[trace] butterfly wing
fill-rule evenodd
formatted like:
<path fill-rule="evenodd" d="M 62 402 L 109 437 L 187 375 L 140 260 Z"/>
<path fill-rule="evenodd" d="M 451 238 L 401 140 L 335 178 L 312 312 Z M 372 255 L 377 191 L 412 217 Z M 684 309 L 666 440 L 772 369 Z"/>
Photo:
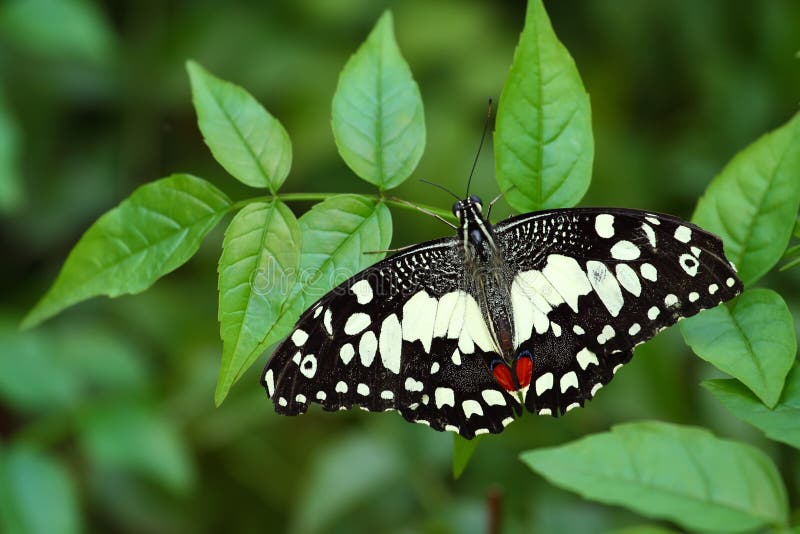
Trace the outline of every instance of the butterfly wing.
<path fill-rule="evenodd" d="M 408 421 L 427 424 L 438 430 L 455 431 L 468 438 L 483 432 L 499 432 L 521 412 L 520 403 L 494 381 L 489 365 L 496 352 L 475 299 L 462 290 L 464 286 L 463 260 L 459 241 L 449 238 L 423 244 L 381 261 L 344 282 L 319 300 L 304 313 L 287 339 L 277 347 L 263 374 L 262 383 L 279 413 L 289 415 L 303 414 L 313 401 L 327 410 L 347 409 L 356 406 L 372 411 L 398 410 Z"/>
<path fill-rule="evenodd" d="M 732 298 L 743 290 L 733 266 L 725 257 L 720 239 L 696 226 L 672 216 L 625 209 L 593 209 L 586 208 L 540 212 L 508 219 L 495 227 L 496 236 L 515 275 L 511 290 L 516 353 L 530 352 L 534 362 L 533 380 L 525 396 L 525 405 L 531 412 L 556 416 L 583 404 L 611 379 L 619 366 L 630 360 L 633 348 L 679 320 Z"/>

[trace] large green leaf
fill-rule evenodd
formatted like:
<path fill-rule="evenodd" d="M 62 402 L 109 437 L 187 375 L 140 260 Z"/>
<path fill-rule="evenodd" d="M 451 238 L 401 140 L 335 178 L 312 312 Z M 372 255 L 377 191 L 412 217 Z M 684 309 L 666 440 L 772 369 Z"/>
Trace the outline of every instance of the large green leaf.
<path fill-rule="evenodd" d="M 557 486 L 576 492 L 588 499 L 623 506 L 649 517 L 669 519 L 688 529 L 718 532 L 742 532 L 769 525 L 783 525 L 787 522 L 788 507 L 786 491 L 774 464 L 763 452 L 748 445 L 718 438 L 706 430 L 657 422 L 643 422 L 620 425 L 612 428 L 611 432 L 593 435 L 564 446 L 540 449 L 523 453 L 521 459 L 531 468 Z"/>
<path fill-rule="evenodd" d="M 280 316 L 282 310 L 296 283 L 300 261 L 301 229 L 290 209 L 279 200 L 267 203 L 254 203 L 247 206 L 237 214 L 226 231 L 222 254 L 219 263 L 219 310 L 220 334 L 223 341 L 223 354 L 215 396 L 218 405 L 223 401 L 235 379 L 253 363 L 254 350 Z"/>
<path fill-rule="evenodd" d="M 190 77 L 194 105 L 198 116 L 198 124 L 206 143 L 217 161 L 234 177 L 249 186 L 267 188 L 274 193 L 280 188 L 289 172 L 292 160 L 292 148 L 288 134 L 278 120 L 266 111 L 250 94 L 240 87 L 215 77 L 195 62 L 189 61 L 187 67 Z"/>
<path fill-rule="evenodd" d="M 425 144 L 424 112 L 420 93 L 407 64 L 401 55 L 394 36 L 391 13 L 387 11 L 380 19 L 366 41 L 348 61 L 341 73 L 332 106 L 332 127 L 339 153 L 351 169 L 361 178 L 383 189 L 389 189 L 398 186 L 410 176 L 421 158 Z"/>
<path fill-rule="evenodd" d="M 721 236 L 724 242 L 727 257 L 737 266 L 741 280 L 748 285 L 760 278 L 781 259 L 794 227 L 800 199 L 800 112 L 786 124 L 764 136 L 737 154 L 711 183 L 698 204 L 692 221 Z"/>
<path fill-rule="evenodd" d="M 34 326 L 73 304 L 98 295 L 116 296 L 141 292 L 149 287 L 159 278 L 185 263 L 197 250 L 204 236 L 218 223 L 231 205 L 228 197 L 205 180 L 184 174 L 175 175 L 141 186 L 130 197 L 102 216 L 88 229 L 70 253 L 54 284 L 23 321 L 23 327 Z"/>
<path fill-rule="evenodd" d="M 796 367 L 787 376 L 786 384 L 780 402 L 772 409 L 767 407 L 751 392 L 737 380 L 729 379 L 710 380 L 702 384 L 735 416 L 760 429 L 771 439 L 783 442 L 800 449 L 800 368 Z"/>
<path fill-rule="evenodd" d="M 697 355 L 744 383 L 768 406 L 773 407 L 780 397 L 786 375 L 794 362 L 797 348 L 793 319 L 782 297 L 770 289 L 752 289 L 746 291 L 728 305 L 722 305 L 682 321 L 680 327 L 686 341 Z"/>
<path fill-rule="evenodd" d="M 74 485 L 68 472 L 57 460 L 43 453 L 23 445 L 17 445 L 0 452 L 0 530 L 7 533 L 46 534 L 57 532 L 66 534 L 81 532 L 83 528 Z"/>
<path fill-rule="evenodd" d="M 384 257 L 384 253 L 370 254 L 366 252 L 386 250 L 391 242 L 392 228 L 391 214 L 385 204 L 358 195 L 340 195 L 317 204 L 299 219 L 302 235 L 302 245 L 300 275 L 291 296 L 285 302 L 278 319 L 270 328 L 254 352 L 255 358 L 268 347 L 286 336 L 302 312 L 331 289 L 343 281 Z"/>
<path fill-rule="evenodd" d="M 503 90 L 498 108 L 494 141 L 496 177 L 499 185 L 510 205 L 519 211 L 530 211 L 576 205 L 584 195 L 590 184 L 594 151 L 590 101 L 573 60 L 554 32 L 541 0 L 529 0 L 525 25 L 515 52 L 512 66 Z"/>
<path fill-rule="evenodd" d="M 188 450 L 174 423 L 167 420 L 153 408 L 133 402 L 121 402 L 98 407 L 81 415 L 80 443 L 84 452 L 94 465 L 104 469 L 119 470 L 137 474 L 158 482 L 174 492 L 184 492 L 192 485 L 194 473 Z"/>

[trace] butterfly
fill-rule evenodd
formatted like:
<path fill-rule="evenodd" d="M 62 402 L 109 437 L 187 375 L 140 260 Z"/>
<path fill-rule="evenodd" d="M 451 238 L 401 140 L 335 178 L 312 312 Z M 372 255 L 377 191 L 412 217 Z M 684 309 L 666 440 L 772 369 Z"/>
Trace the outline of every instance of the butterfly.
<path fill-rule="evenodd" d="M 720 238 L 674 216 L 628 209 L 606 208 L 555 209 L 514 216 L 493 225 L 484 217 L 482 200 L 474 195 L 454 203 L 453 212 L 459 221 L 455 236 L 415 245 L 375 264 L 337 286 L 303 313 L 289 336 L 275 350 L 260 380 L 280 415 L 304 414 L 312 402 L 330 411 L 358 407 L 371 411 L 398 411 L 405 419 L 443 431 L 453 431 L 468 439 L 484 433 L 499 433 L 526 410 L 536 414 L 558 416 L 585 404 L 631 359 L 633 348 L 679 320 L 733 298 L 743 290 L 733 264 L 726 259 Z"/>

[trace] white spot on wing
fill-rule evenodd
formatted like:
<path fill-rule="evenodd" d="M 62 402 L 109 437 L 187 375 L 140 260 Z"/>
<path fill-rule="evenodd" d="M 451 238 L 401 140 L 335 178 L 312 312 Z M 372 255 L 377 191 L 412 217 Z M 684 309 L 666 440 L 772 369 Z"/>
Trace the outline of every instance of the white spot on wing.
<path fill-rule="evenodd" d="M 430 374 L 434 374 L 438 372 L 440 368 L 440 366 L 438 362 L 433 362 L 431 366 L 430 373 Z"/>
<path fill-rule="evenodd" d="M 595 219 L 595 229 L 598 235 L 603 238 L 611 238 L 614 234 L 614 216 L 609 214 L 599 214 Z"/>
<path fill-rule="evenodd" d="M 394 394 L 392 391 L 388 390 L 383 390 L 380 395 L 381 398 L 385 400 L 390 400 L 394 399 Z"/>
<path fill-rule="evenodd" d="M 600 365 L 596 354 L 587 348 L 583 348 L 577 353 L 576 358 L 581 368 L 581 369 L 585 370 L 589 364 Z"/>
<path fill-rule="evenodd" d="M 305 395 L 301 394 L 297 394 L 295 398 L 295 402 L 303 404 L 306 403 L 307 399 L 306 399 Z"/>
<path fill-rule="evenodd" d="M 378 341 L 372 331 L 367 331 L 362 336 L 359 342 L 359 353 L 361 364 L 366 367 L 371 366 L 375 356 L 378 346 Z"/>
<path fill-rule="evenodd" d="M 576 325 L 573 326 L 573 332 L 577 335 L 581 335 L 585 334 L 585 333 L 584 329 L 580 326 L 576 324 Z"/>
<path fill-rule="evenodd" d="M 502 393 L 496 390 L 487 389 L 482 391 L 481 395 L 486 404 L 490 406 L 495 405 L 506 405 L 506 400 Z"/>
<path fill-rule="evenodd" d="M 602 345 L 615 336 L 615 331 L 611 325 L 605 325 L 600 333 L 597 337 L 597 342 Z"/>
<path fill-rule="evenodd" d="M 640 270 L 642 277 L 652 282 L 657 282 L 657 271 L 655 267 L 649 263 L 644 263 L 640 265 Z"/>
<path fill-rule="evenodd" d="M 548 256 L 547 264 L 541 272 L 547 280 L 574 312 L 578 312 L 578 300 L 580 296 L 588 294 L 592 288 L 584 272 L 578 263 L 574 258 L 557 254 L 552 254 Z"/>
<path fill-rule="evenodd" d="M 300 370 L 302 374 L 308 378 L 314 378 L 317 368 L 317 360 L 314 354 L 307 354 L 303 359 L 300 365 Z"/>
<path fill-rule="evenodd" d="M 384 367 L 395 374 L 399 373 L 400 369 L 402 346 L 402 331 L 401 326 L 396 314 L 391 314 L 382 321 L 379 339 L 380 356 Z"/>
<path fill-rule="evenodd" d="M 650 320 L 655 320 L 658 316 L 660 313 L 659 307 L 653 306 L 648 310 L 647 315 Z"/>
<path fill-rule="evenodd" d="M 274 384 L 274 373 L 272 369 L 268 369 L 265 375 L 265 380 L 267 387 L 268 394 L 271 398 L 273 396 L 275 387 Z"/>
<path fill-rule="evenodd" d="M 728 287 L 732 287 L 735 283 L 735 282 L 734 278 L 730 277 L 726 280 L 726 284 Z"/>
<path fill-rule="evenodd" d="M 660 222 L 656 217 L 652 216 L 646 216 L 645 219 L 652 224 L 657 226 L 660 225 Z"/>
<path fill-rule="evenodd" d="M 688 297 L 690 302 L 696 302 L 699 298 L 699 294 L 696 292 L 690 292 L 689 297 Z"/>
<path fill-rule="evenodd" d="M 573 370 L 561 376 L 560 382 L 560 389 L 561 393 L 565 392 L 571 387 L 578 388 L 578 379 L 576 374 Z"/>
<path fill-rule="evenodd" d="M 650 225 L 643 223 L 642 228 L 647 237 L 651 247 L 656 248 L 656 236 L 654 231 Z"/>
<path fill-rule="evenodd" d="M 568 412 L 569 412 L 574 409 L 580 407 L 580 404 L 576 402 L 573 402 L 565 408 L 565 413 Z"/>
<path fill-rule="evenodd" d="M 591 284 L 601 301 L 614 318 L 618 315 L 623 305 L 623 299 L 621 291 L 617 281 L 605 265 L 601 262 L 590 260 L 587 264 L 588 277 Z"/>
<path fill-rule="evenodd" d="M 357 335 L 369 326 L 371 322 L 370 316 L 364 313 L 356 312 L 351 315 L 347 320 L 344 327 L 345 334 L 352 336 Z"/>
<path fill-rule="evenodd" d="M 708 289 L 710 295 L 711 294 L 712 295 L 716 293 L 718 289 L 718 285 L 716 284 L 711 284 Z"/>
<path fill-rule="evenodd" d="M 299 347 L 305 344 L 309 336 L 305 331 L 301 329 L 297 329 L 292 334 L 291 338 L 294 344 Z"/>
<path fill-rule="evenodd" d="M 335 391 L 338 393 L 343 394 L 347 393 L 348 389 L 348 388 L 347 384 L 343 381 L 338 381 L 335 387 Z"/>
<path fill-rule="evenodd" d="M 536 379 L 535 386 L 536 395 L 538 396 L 552 388 L 554 379 L 552 372 L 548 372 Z"/>
<path fill-rule="evenodd" d="M 429 296 L 427 292 L 423 290 L 414 294 L 403 306 L 402 333 L 403 339 L 410 342 L 418 340 L 421 342 L 426 352 L 430 352 L 435 322 L 436 321 L 431 319 L 436 317 L 437 309 L 437 299 Z"/>
<path fill-rule="evenodd" d="M 326 400 L 327 396 L 326 392 L 321 390 L 316 393 L 316 399 L 320 401 L 322 401 Z"/>
<path fill-rule="evenodd" d="M 462 408 L 464 412 L 466 418 L 476 415 L 483 416 L 483 411 L 482 407 L 478 401 L 471 399 L 462 401 Z"/>
<path fill-rule="evenodd" d="M 435 403 L 437 408 L 441 409 L 445 405 L 455 406 L 454 394 L 453 390 L 449 388 L 443 387 L 438 387 L 435 391 Z"/>
<path fill-rule="evenodd" d="M 693 277 L 697 274 L 699 263 L 695 257 L 687 253 L 683 253 L 679 259 L 679 263 L 681 267 L 688 275 Z"/>
<path fill-rule="evenodd" d="M 620 262 L 615 268 L 617 279 L 622 287 L 635 296 L 640 296 L 641 292 L 641 284 L 635 271 L 628 265 Z"/>
<path fill-rule="evenodd" d="M 552 411 L 548 408 L 544 408 L 540 410 L 539 409 L 538 415 L 552 415 Z"/>
<path fill-rule="evenodd" d="M 373 292 L 371 287 L 367 280 L 360 280 L 351 286 L 351 290 L 356 297 L 358 303 L 363 305 L 369 303 L 373 298 Z"/>
<path fill-rule="evenodd" d="M 362 396 L 368 396 L 370 391 L 368 385 L 363 383 L 359 383 L 357 387 L 357 393 Z"/>
<path fill-rule="evenodd" d="M 692 234 L 691 229 L 685 226 L 678 226 L 675 231 L 674 234 L 675 239 L 679 241 L 684 243 L 688 243 L 691 239 Z"/>
<path fill-rule="evenodd" d="M 333 336 L 332 321 L 332 313 L 330 309 L 326 309 L 323 318 L 323 324 L 325 329 L 329 336 Z"/>
<path fill-rule="evenodd" d="M 614 259 L 627 261 L 636 259 L 640 256 L 640 251 L 638 247 L 629 241 L 625 240 L 621 240 L 614 244 L 611 249 L 611 254 Z"/>
<path fill-rule="evenodd" d="M 347 343 L 341 347 L 339 353 L 340 358 L 345 365 L 349 364 L 353 357 L 355 353 L 354 347 L 349 343 Z"/>
<path fill-rule="evenodd" d="M 664 302 L 667 307 L 671 307 L 677 305 L 678 303 L 678 299 L 676 295 L 673 294 L 669 294 L 665 296 Z"/>
<path fill-rule="evenodd" d="M 451 357 L 452 362 L 456 365 L 461 365 L 462 362 L 460 353 L 458 349 L 455 349 Z"/>
<path fill-rule="evenodd" d="M 420 381 L 418 381 L 411 377 L 407 377 L 404 385 L 406 390 L 413 392 L 418 392 L 423 390 L 423 383 Z"/>
<path fill-rule="evenodd" d="M 637 334 L 641 331 L 641 326 L 637 323 L 633 323 L 630 327 L 628 331 L 629 335 L 633 336 Z"/>
<path fill-rule="evenodd" d="M 599 389 L 600 389 L 604 386 L 600 383 L 596 383 L 592 388 L 590 392 L 591 396 L 594 397 Z"/>

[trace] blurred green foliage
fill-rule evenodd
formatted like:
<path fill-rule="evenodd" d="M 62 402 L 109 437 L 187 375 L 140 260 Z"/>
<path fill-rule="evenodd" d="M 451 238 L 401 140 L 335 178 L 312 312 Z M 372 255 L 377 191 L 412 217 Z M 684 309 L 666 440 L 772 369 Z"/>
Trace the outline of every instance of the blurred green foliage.
<path fill-rule="evenodd" d="M 416 174 L 461 191 L 475 153 L 487 97 L 499 97 L 522 24 L 525 3 L 316 1 L 282 2 L 95 2 L 76 0 L 16 0 L 0 4 L 0 238 L 4 252 L 0 336 L 0 528 L 10 532 L 99 531 L 147 532 L 286 531 L 482 532 L 487 527 L 489 490 L 500 490 L 504 532 L 601 532 L 642 523 L 633 513 L 584 501 L 533 476 L 516 458 L 522 450 L 561 444 L 620 422 L 645 418 L 700 425 L 759 446 L 777 461 L 796 508 L 800 475 L 796 453 L 732 417 L 697 382 L 720 375 L 688 352 L 675 328 L 637 349 L 633 362 L 587 408 L 560 419 L 526 417 L 500 435 L 482 441 L 461 480 L 451 480 L 451 436 L 406 423 L 397 415 L 311 413 L 301 418 L 278 418 L 258 385 L 258 363 L 217 410 L 212 403 L 221 350 L 216 319 L 216 264 L 223 232 L 213 230 L 191 262 L 140 296 L 86 302 L 32 332 L 19 333 L 15 326 L 53 279 L 71 247 L 93 220 L 142 184 L 177 171 L 205 176 L 237 200 L 251 193 L 225 175 L 210 156 L 196 124 L 183 62 L 192 57 L 220 76 L 246 87 L 286 128 L 292 140 L 293 164 L 284 191 L 370 191 L 339 159 L 330 127 L 331 100 L 339 71 L 387 6 L 393 8 L 397 38 L 423 95 L 428 141 Z M 668 212 L 688 218 L 700 193 L 736 151 L 795 113 L 800 76 L 797 35 L 800 7 L 796 2 L 590 0 L 547 3 L 554 27 L 576 62 L 592 104 L 595 151 L 594 178 L 583 205 L 616 205 Z M 443 235 L 448 229 L 419 215 L 398 212 L 394 221 L 396 247 Z M 767 276 L 767 283 L 781 292 L 797 318 L 799 270 Z M 411 179 L 397 191 L 404 198 L 449 206 L 448 197 Z M 491 152 L 481 158 L 472 189 L 486 198 L 496 193 Z"/>

